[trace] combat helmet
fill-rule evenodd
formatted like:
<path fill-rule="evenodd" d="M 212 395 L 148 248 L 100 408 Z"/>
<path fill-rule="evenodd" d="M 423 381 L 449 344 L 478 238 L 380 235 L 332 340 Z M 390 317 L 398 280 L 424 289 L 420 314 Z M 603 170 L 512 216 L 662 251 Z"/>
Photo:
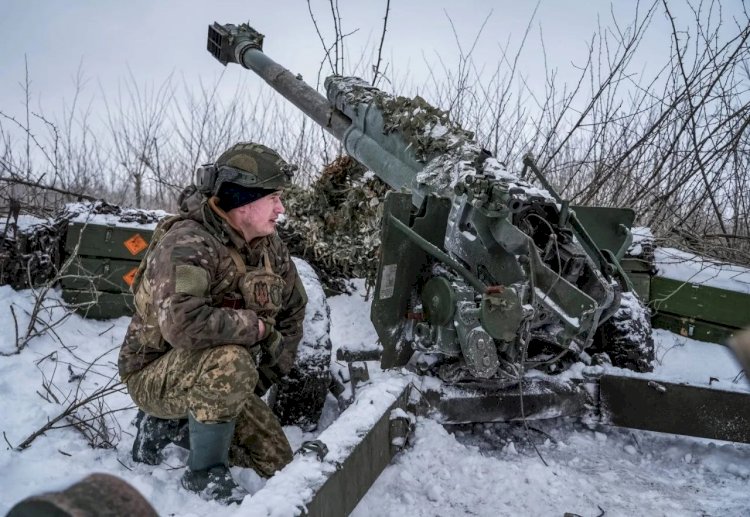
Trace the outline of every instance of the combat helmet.
<path fill-rule="evenodd" d="M 262 144 L 250 142 L 243 142 L 234 145 L 222 153 L 213 164 L 207 164 L 200 167 L 196 172 L 196 184 L 203 193 L 209 196 L 217 194 L 224 184 L 232 184 L 245 189 L 258 189 L 271 192 L 282 189 L 289 184 L 296 166 L 288 163 L 275 151 Z"/>

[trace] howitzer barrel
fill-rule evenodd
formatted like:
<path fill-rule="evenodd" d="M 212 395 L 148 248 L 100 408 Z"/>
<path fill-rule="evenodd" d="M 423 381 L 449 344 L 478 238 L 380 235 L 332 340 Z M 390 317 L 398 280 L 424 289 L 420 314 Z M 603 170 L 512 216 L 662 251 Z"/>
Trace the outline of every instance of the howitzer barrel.
<path fill-rule="evenodd" d="M 414 203 L 419 205 L 427 191 L 415 183 L 415 177 L 424 165 L 418 162 L 410 145 L 396 134 L 387 134 L 381 112 L 367 95 L 368 84 L 353 78 L 331 77 L 326 80 L 328 100 L 300 78 L 262 52 L 263 36 L 247 24 L 238 25 L 215 23 L 209 27 L 208 40 L 208 50 L 223 64 L 233 62 L 255 72 L 268 84 L 341 142 L 348 154 L 370 169 L 376 172 L 381 179 L 395 189 L 410 188 L 415 192 Z"/>
<path fill-rule="evenodd" d="M 221 25 L 216 22 L 208 28 L 208 50 L 223 64 L 234 62 L 256 73 L 273 88 L 338 140 L 342 140 L 345 132 L 351 125 L 351 120 L 341 113 L 332 109 L 327 99 L 306 83 L 302 79 L 264 54 L 262 50 L 263 35 L 246 24 L 236 26 L 232 24 Z"/>

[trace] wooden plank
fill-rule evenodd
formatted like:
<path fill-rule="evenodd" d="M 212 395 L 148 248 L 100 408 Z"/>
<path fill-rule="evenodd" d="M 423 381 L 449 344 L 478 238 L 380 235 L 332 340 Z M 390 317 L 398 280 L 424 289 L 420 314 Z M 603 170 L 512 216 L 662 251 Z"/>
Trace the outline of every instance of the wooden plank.
<path fill-rule="evenodd" d="M 750 325 L 750 295 L 742 293 L 660 277 L 653 277 L 651 281 L 651 306 L 658 312 L 664 312 L 729 327 L 740 328 Z"/>
<path fill-rule="evenodd" d="M 657 381 L 641 378 L 604 375 L 599 380 L 599 392 L 602 423 L 645 430 L 745 443 L 750 443 L 750 393 L 727 391 L 703 387 Z"/>

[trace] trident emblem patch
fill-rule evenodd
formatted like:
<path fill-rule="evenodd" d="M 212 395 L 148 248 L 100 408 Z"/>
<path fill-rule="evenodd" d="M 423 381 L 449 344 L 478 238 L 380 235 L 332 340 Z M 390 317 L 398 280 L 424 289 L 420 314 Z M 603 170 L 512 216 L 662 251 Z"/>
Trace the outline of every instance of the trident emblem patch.
<path fill-rule="evenodd" d="M 256 304 L 260 307 L 264 307 L 268 304 L 269 300 L 269 294 L 268 285 L 264 282 L 257 282 L 254 287 L 254 295 Z"/>

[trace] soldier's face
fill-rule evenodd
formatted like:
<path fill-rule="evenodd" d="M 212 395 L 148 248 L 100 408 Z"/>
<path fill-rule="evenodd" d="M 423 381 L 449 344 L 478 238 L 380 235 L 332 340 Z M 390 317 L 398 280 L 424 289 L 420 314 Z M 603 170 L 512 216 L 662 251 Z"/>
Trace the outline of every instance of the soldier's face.
<path fill-rule="evenodd" d="M 278 217 L 285 212 L 281 197 L 281 191 L 263 197 L 253 202 L 230 211 L 230 218 L 234 219 L 234 223 L 241 229 L 246 240 L 251 241 L 252 239 L 269 235 L 275 232 Z M 237 212 L 233 215 L 231 212 Z"/>

